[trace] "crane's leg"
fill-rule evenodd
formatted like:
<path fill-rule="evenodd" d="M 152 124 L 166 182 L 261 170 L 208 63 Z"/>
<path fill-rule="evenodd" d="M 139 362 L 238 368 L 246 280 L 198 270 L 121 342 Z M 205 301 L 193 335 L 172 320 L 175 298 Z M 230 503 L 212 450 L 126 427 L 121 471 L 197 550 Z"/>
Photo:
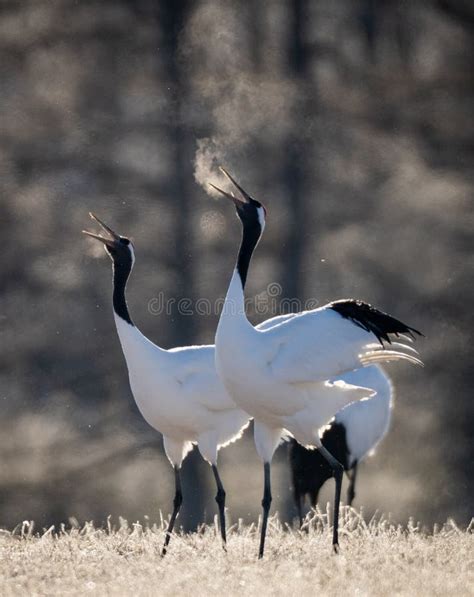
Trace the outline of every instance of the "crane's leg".
<path fill-rule="evenodd" d="M 183 500 L 182 495 L 180 473 L 180 468 L 176 465 L 174 466 L 175 480 L 175 494 L 173 502 L 173 511 L 169 523 L 165 538 L 165 541 L 162 550 L 161 557 L 165 556 L 167 552 L 167 547 L 169 543 L 176 519 L 177 517 Z"/>
<path fill-rule="evenodd" d="M 270 467 L 270 462 L 264 462 L 264 492 L 262 501 L 263 513 L 260 542 L 258 559 L 260 559 L 263 557 L 264 551 L 266 532 L 269 512 L 272 500 L 271 490 Z"/>
<path fill-rule="evenodd" d="M 217 493 L 215 499 L 218 505 L 219 513 L 219 520 L 221 536 L 224 550 L 226 550 L 226 532 L 225 509 L 225 502 L 226 494 L 216 465 L 212 465 L 212 468 L 214 475 L 217 487 Z"/>
<path fill-rule="evenodd" d="M 352 503 L 355 497 L 355 486 L 357 470 L 358 463 L 357 460 L 356 460 L 352 468 L 352 470 L 351 474 L 349 478 L 350 481 L 347 494 L 347 502 L 349 506 L 352 506 Z"/>
<path fill-rule="evenodd" d="M 327 449 L 322 445 L 317 447 L 321 454 L 326 460 L 331 467 L 335 481 L 336 486 L 335 490 L 334 511 L 333 534 L 333 547 L 335 552 L 338 553 L 339 548 L 338 539 L 338 533 L 339 511 L 342 483 L 344 468 L 337 459 L 333 457 Z"/>

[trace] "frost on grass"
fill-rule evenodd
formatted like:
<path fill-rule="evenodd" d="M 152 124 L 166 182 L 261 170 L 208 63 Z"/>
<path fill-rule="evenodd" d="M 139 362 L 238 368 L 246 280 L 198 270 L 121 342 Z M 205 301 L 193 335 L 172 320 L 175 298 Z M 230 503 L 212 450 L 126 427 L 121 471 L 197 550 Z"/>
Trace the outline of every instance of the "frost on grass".
<path fill-rule="evenodd" d="M 230 527 L 227 554 L 221 548 L 216 526 L 203 526 L 197 533 L 173 536 L 167 557 L 159 556 L 164 534 L 164 524 L 158 527 L 120 520 L 115 527 L 109 520 L 108 528 L 97 528 L 90 524 L 55 533 L 52 528 L 36 535 L 30 523 L 24 523 L 12 532 L 0 533 L 0 594 L 5 595 L 179 595 L 299 595 L 362 595 L 366 596 L 403 595 L 474 595 L 472 525 L 464 531 L 451 521 L 429 533 L 422 530 L 411 521 L 404 528 L 383 518 L 366 522 L 358 511 L 344 507 L 341 524 L 341 554 L 333 555 L 330 548 L 331 533 L 327 514 L 317 512 L 307 523 L 307 532 L 296 531 L 284 526 L 274 516 L 270 521 L 265 559 L 257 562 L 258 527 L 239 524 Z"/>

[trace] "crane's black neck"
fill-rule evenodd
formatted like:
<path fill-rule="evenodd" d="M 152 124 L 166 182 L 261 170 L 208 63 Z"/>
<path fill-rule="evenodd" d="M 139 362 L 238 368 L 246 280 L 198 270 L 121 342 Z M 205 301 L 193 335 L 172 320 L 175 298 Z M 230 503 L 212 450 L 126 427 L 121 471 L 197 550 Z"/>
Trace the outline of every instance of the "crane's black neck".
<path fill-rule="evenodd" d="M 250 224 L 243 223 L 243 233 L 236 266 L 238 272 L 241 279 L 242 288 L 245 289 L 249 265 L 254 251 L 260 238 L 262 232 L 262 228 L 259 222 L 253 222 Z"/>
<path fill-rule="evenodd" d="M 125 293 L 126 286 L 131 270 L 131 265 L 120 262 L 113 262 L 113 308 L 116 315 L 132 326 L 134 325 L 129 313 Z"/>

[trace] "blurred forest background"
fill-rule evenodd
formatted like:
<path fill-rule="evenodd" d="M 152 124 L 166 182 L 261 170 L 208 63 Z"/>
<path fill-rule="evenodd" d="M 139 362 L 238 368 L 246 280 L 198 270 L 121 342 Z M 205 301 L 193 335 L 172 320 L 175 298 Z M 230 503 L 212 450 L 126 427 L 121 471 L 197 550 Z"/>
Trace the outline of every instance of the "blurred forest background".
<path fill-rule="evenodd" d="M 248 285 L 249 297 L 264 292 L 270 282 L 280 282 L 284 297 L 325 301 L 353 296 L 372 302 L 426 333 L 418 347 L 426 364 L 424 371 L 400 364 L 388 367 L 396 385 L 394 421 L 387 439 L 361 469 L 356 503 L 370 512 L 377 508 L 404 522 L 411 514 L 428 525 L 452 515 L 463 524 L 473 513 L 473 369 L 470 332 L 473 328 L 472 73 L 474 6 L 469 0 L 338 0 L 195 0 L 0 0 L 0 233 L 2 237 L 0 315 L 0 525 L 10 527 L 27 518 L 45 526 L 75 517 L 103 522 L 107 515 L 156 520 L 170 512 L 174 481 L 158 435 L 142 419 L 133 402 L 111 312 L 111 266 L 103 251 L 81 236 L 91 209 L 119 232 L 135 239 L 137 261 L 128 292 L 132 316 L 145 334 L 161 346 L 212 342 L 218 314 L 183 316 L 174 305 L 169 315 L 155 315 L 148 305 L 155 297 L 217 300 L 225 294 L 241 231 L 230 205 L 207 196 L 205 184 L 221 162 L 269 209 L 266 234 L 256 254 Z M 231 519 L 255 520 L 260 511 L 262 474 L 249 429 L 244 440 L 221 452 L 221 468 Z M 189 529 L 216 513 L 211 471 L 194 450 L 184 465 L 184 509 L 179 520 Z M 274 466 L 274 509 L 289 521 L 293 516 L 286 446 L 281 446 Z"/>

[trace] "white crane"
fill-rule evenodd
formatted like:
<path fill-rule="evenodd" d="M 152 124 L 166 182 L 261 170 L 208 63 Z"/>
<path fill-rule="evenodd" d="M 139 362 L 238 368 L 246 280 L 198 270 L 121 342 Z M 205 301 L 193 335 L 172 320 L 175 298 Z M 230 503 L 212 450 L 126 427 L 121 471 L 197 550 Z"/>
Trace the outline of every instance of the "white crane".
<path fill-rule="evenodd" d="M 321 308 L 284 317 L 269 329 L 255 328 L 248 320 L 245 312 L 244 289 L 251 257 L 264 229 L 266 213 L 264 206 L 246 193 L 223 168 L 223 172 L 240 193 L 239 198 L 212 185 L 215 190 L 233 201 L 242 224 L 243 234 L 236 264 L 225 299 L 216 334 L 216 368 L 226 388 L 236 404 L 255 419 L 254 434 L 257 451 L 264 464 L 263 516 L 261 530 L 259 557 L 263 556 L 267 522 L 271 501 L 270 466 L 272 456 L 285 429 L 302 445 L 316 447 L 330 464 L 336 481 L 333 534 L 334 550 L 338 548 L 338 516 L 343 467 L 322 445 L 318 431 L 324 425 L 345 405 L 372 394 L 369 389 L 354 386 L 341 381 L 328 381 L 354 369 L 374 363 L 396 360 L 405 360 L 421 365 L 412 348 L 404 344 L 392 344 L 391 335 L 412 335 L 419 332 L 364 302 L 350 299 L 333 302 Z M 385 348 L 384 341 L 391 344 L 390 350 Z"/>
<path fill-rule="evenodd" d="M 148 423 L 163 434 L 164 448 L 175 474 L 175 494 L 172 513 L 166 534 L 162 555 L 166 552 L 175 521 L 182 503 L 180 472 L 182 461 L 195 443 L 206 461 L 211 465 L 217 487 L 216 501 L 219 509 L 220 531 L 224 548 L 226 541 L 225 514 L 225 492 L 217 467 L 217 455 L 220 448 L 238 439 L 249 422 L 249 416 L 237 407 L 226 391 L 215 370 L 214 346 L 198 346 L 180 347 L 167 350 L 159 347 L 146 338 L 133 323 L 128 310 L 125 294 L 126 285 L 135 260 L 134 249 L 130 240 L 117 234 L 94 215 L 90 215 L 102 228 L 104 235 L 83 230 L 86 235 L 101 242 L 113 263 L 113 308 L 116 327 L 128 369 L 130 384 L 134 398 L 141 413 Z"/>
<path fill-rule="evenodd" d="M 374 396 L 349 404 L 338 412 L 322 432 L 321 439 L 323 445 L 342 465 L 348 477 L 347 504 L 351 506 L 355 496 L 355 486 L 358 466 L 365 457 L 374 453 L 376 447 L 386 434 L 389 428 L 393 404 L 393 386 L 389 376 L 378 364 L 358 369 L 341 376 L 342 380 L 353 385 L 369 387 L 377 392 Z M 312 507 L 316 506 L 320 489 L 328 479 L 332 477 L 332 469 L 317 450 L 309 450 L 292 440 L 290 444 L 289 458 L 293 484 L 293 492 L 301 527 L 303 520 L 303 506 L 307 495 Z"/>

